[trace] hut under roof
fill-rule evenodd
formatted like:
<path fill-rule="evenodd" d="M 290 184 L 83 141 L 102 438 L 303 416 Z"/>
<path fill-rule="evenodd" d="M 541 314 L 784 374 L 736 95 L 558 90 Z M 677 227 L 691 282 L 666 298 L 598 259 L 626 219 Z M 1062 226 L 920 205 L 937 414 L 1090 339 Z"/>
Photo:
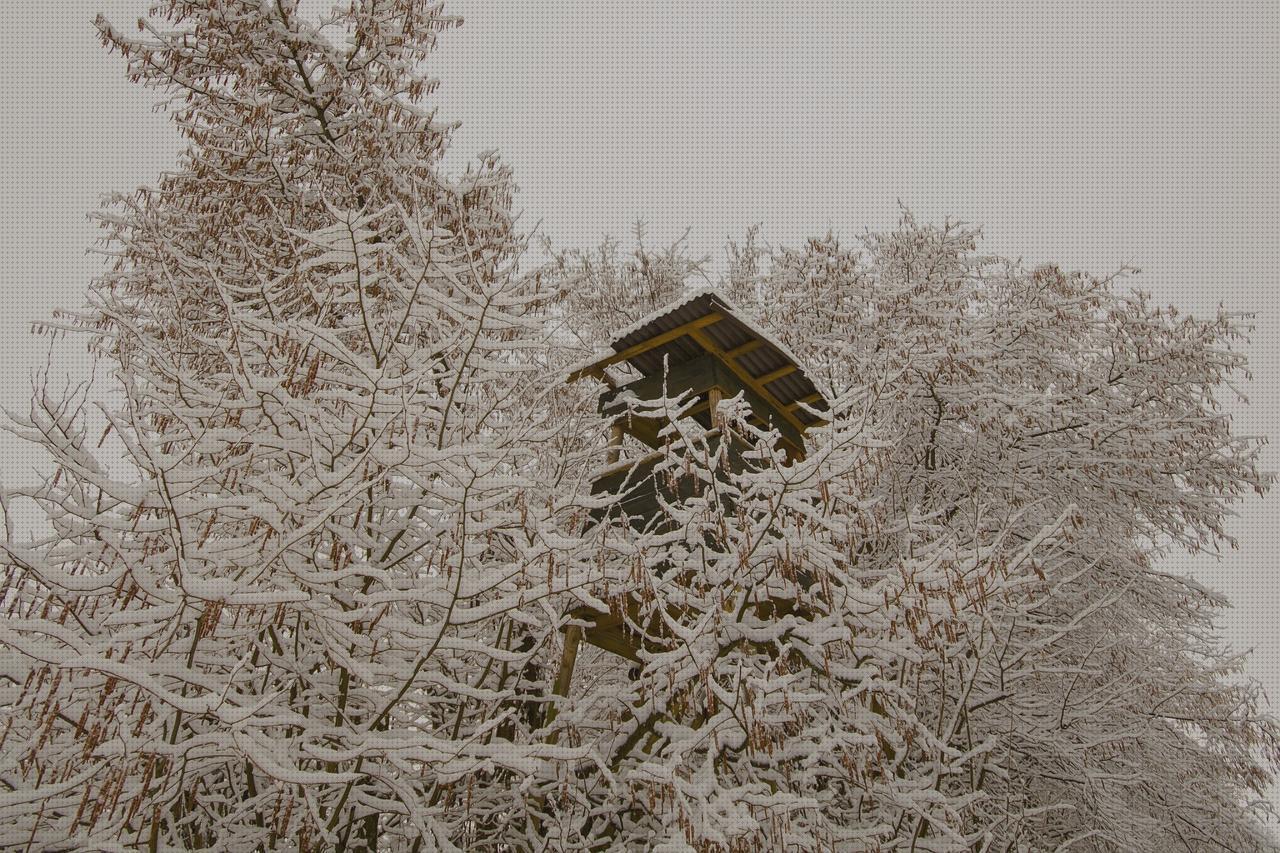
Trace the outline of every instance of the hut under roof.
<path fill-rule="evenodd" d="M 713 291 L 700 291 L 643 319 L 618 333 L 610 344 L 612 351 L 570 372 L 570 382 L 589 376 L 603 380 L 610 388 L 601 395 L 600 410 L 613 424 L 611 461 L 616 463 L 624 434 L 630 434 L 650 447 L 661 448 L 664 423 L 658 418 L 636 416 L 627 404 L 629 399 L 648 400 L 691 394 L 694 398 L 682 416 L 693 417 L 709 430 L 716 429 L 716 407 L 720 400 L 742 393 L 758 426 L 777 429 L 791 459 L 804 456 L 804 432 L 823 422 L 822 413 L 829 405 L 787 347 L 744 318 L 725 297 Z M 581 640 L 636 662 L 643 642 L 657 640 L 662 632 L 653 624 L 636 633 L 631 629 L 641 618 L 638 602 L 627 601 L 613 614 L 584 607 L 572 609 L 561 662 L 553 693 L 567 697 Z M 658 508 L 655 478 L 646 472 L 662 454 L 656 453 L 609 468 L 594 481 L 593 492 L 617 494 L 614 505 L 643 526 Z M 768 598 L 754 606 L 758 615 L 766 618 L 793 612 L 794 601 Z M 622 385 L 607 370 L 624 362 L 638 377 Z M 680 500 L 678 491 L 664 497 Z"/>
<path fill-rule="evenodd" d="M 617 417 L 627 398 L 652 399 L 689 392 L 698 399 L 687 413 L 708 428 L 712 427 L 716 400 L 743 393 L 758 423 L 778 429 L 793 454 L 802 456 L 804 431 L 822 422 L 821 411 L 827 408 L 827 402 L 795 358 L 780 342 L 744 318 L 724 296 L 704 289 L 649 316 L 619 333 L 610 344 L 612 352 L 572 371 L 570 381 L 593 375 L 614 386 L 601 397 L 601 413 Z M 651 447 L 659 446 L 658 432 L 663 425 L 651 419 L 626 418 L 622 429 Z M 606 368 L 625 363 L 640 377 L 618 388 Z"/>

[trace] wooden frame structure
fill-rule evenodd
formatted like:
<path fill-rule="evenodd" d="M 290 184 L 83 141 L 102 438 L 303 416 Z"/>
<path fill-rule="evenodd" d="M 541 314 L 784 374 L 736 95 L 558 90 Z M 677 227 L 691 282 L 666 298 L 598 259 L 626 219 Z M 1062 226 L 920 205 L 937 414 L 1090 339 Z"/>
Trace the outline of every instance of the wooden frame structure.
<path fill-rule="evenodd" d="M 619 334 L 611 344 L 613 352 L 569 373 L 569 382 L 592 376 L 610 387 L 601 396 L 599 410 L 611 423 L 610 463 L 616 463 L 626 434 L 655 449 L 662 446 L 663 421 L 631 415 L 626 404 L 628 398 L 647 400 L 692 393 L 696 401 L 684 412 L 709 430 L 717 430 L 716 410 L 721 400 L 742 393 L 751 410 L 753 423 L 777 430 L 789 458 L 803 458 L 805 430 L 824 422 L 820 412 L 828 407 L 822 395 L 783 345 L 737 315 L 729 302 L 716 293 L 703 291 L 647 318 Z M 626 622 L 638 619 L 639 606 L 628 602 L 625 613 L 603 613 L 588 607 L 577 607 L 569 614 L 574 623 L 565 628 L 564 651 L 552 693 L 564 698 L 569 692 L 580 645 L 583 641 L 629 660 L 639 661 L 640 639 L 626 630 Z M 664 454 L 659 451 L 637 460 L 605 469 L 594 481 L 593 493 L 617 493 L 627 515 L 640 525 L 649 522 L 659 509 L 655 486 L 636 486 L 653 478 L 647 474 Z M 790 611 L 791 602 L 767 601 L 756 606 L 762 618 Z M 609 368 L 626 364 L 637 377 L 623 385 L 607 372 Z M 666 499 L 683 498 L 678 489 Z M 547 720 L 554 717 L 554 705 Z"/>
<path fill-rule="evenodd" d="M 619 335 L 611 344 L 615 352 L 571 372 L 568 378 L 571 382 L 590 376 L 606 381 L 614 390 L 605 396 L 617 399 L 625 389 L 639 397 L 652 399 L 665 381 L 669 397 L 686 390 L 702 395 L 716 387 L 730 396 L 744 390 L 759 422 L 777 427 L 795 452 L 803 454 L 803 432 L 823 420 L 816 412 L 827 407 L 821 394 L 786 348 L 758 328 L 736 315 L 729 302 L 716 293 L 703 291 L 642 321 Z M 642 379 L 619 388 L 606 369 L 626 362 Z M 640 431 L 632 433 L 646 444 L 657 446 L 653 434 Z M 719 369 L 713 380 L 706 370 L 714 364 Z"/>

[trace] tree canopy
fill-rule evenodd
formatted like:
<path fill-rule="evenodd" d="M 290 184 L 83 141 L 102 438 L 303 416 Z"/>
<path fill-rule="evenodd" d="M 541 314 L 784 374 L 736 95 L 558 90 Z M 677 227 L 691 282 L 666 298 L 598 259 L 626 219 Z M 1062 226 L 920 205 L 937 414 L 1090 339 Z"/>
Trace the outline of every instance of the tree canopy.
<path fill-rule="evenodd" d="M 1188 317 L 1128 288 L 1125 278 L 1036 268 L 979 252 L 976 228 L 914 221 L 848 243 L 828 234 L 796 247 L 767 246 L 755 229 L 727 248 L 723 275 L 681 247 L 560 249 L 535 262 L 514 216 L 512 173 L 492 154 L 455 176 L 440 168 L 451 130 L 430 108 L 437 37 L 460 22 L 437 5 L 409 0 L 356 0 L 312 20 L 291 0 L 166 0 L 132 33 L 98 19 L 103 44 L 124 56 L 131 79 L 159 90 L 188 146 L 177 169 L 99 212 L 111 261 L 81 309 L 49 319 L 60 336 L 86 339 L 117 393 L 92 411 L 88 392 L 61 396 L 43 385 L 7 427 L 50 455 L 47 482 L 3 490 L 6 522 L 18 501 L 37 505 L 48 527 L 32 540 L 6 525 L 0 647 L 0 844 L 28 849 L 437 850 L 1271 850 L 1265 793 L 1280 762 L 1280 733 L 1236 655 L 1213 632 L 1222 597 L 1160 567 L 1167 548 L 1207 552 L 1230 541 L 1222 524 L 1233 502 L 1272 484 L 1258 466 L 1259 440 L 1234 434 L 1222 397 L 1243 371 L 1247 316 Z M 789 452 L 741 394 L 718 402 L 710 428 L 693 420 L 687 394 L 629 401 L 666 425 L 656 448 L 611 437 L 596 396 L 629 380 L 625 364 L 576 384 L 565 377 L 617 332 L 706 284 L 792 353 L 828 402 L 802 453 Z M 617 615 L 636 644 L 634 660 L 584 645 L 570 682 L 559 680 L 567 637 L 582 607 Z M 648 518 L 627 518 L 616 491 L 592 489 L 600 474 L 644 467 L 664 496 Z"/>

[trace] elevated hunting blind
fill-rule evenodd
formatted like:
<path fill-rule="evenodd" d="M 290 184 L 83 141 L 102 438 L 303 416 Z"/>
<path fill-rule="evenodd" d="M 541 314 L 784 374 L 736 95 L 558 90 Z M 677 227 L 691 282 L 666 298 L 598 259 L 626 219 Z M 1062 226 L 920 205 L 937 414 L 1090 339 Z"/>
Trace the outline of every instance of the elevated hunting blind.
<path fill-rule="evenodd" d="M 601 412 L 617 412 L 626 395 L 646 400 L 660 398 L 665 385 L 668 398 L 688 391 L 700 399 L 687 413 L 711 429 L 712 409 L 721 398 L 743 393 L 757 421 L 777 428 L 793 454 L 803 454 L 803 433 L 822 419 L 810 410 L 827 407 L 819 391 L 785 348 L 759 329 L 735 315 L 726 300 L 713 292 L 701 292 L 644 320 L 619 334 L 610 344 L 614 352 L 569 374 L 569 382 L 591 375 L 613 386 L 601 398 Z M 663 424 L 651 419 L 627 418 L 616 420 L 614 424 L 651 447 L 662 446 L 658 434 Z M 605 369 L 625 362 L 641 377 L 619 388 Z"/>
<path fill-rule="evenodd" d="M 659 513 L 659 495 L 668 502 L 686 497 L 678 485 L 663 484 L 653 471 L 664 455 L 661 450 L 628 462 L 618 462 L 626 434 L 657 451 L 667 440 L 663 433 L 668 422 L 651 414 L 636 415 L 630 403 L 691 395 L 681 417 L 693 418 L 718 441 L 717 407 L 722 400 L 742 393 L 754 425 L 779 432 L 779 443 L 790 460 L 803 458 L 805 430 L 823 422 L 819 412 L 828 408 L 824 398 L 787 349 L 751 323 L 735 315 L 729 302 L 715 293 L 703 291 L 649 317 L 618 334 L 610 345 L 613 352 L 570 373 L 569 382 L 592 376 L 610 386 L 600 397 L 599 411 L 611 424 L 609 467 L 595 478 L 592 492 L 617 496 L 612 506 L 639 529 L 652 524 Z M 572 610 L 554 693 L 567 696 L 581 640 L 636 662 L 643 637 L 626 627 L 640 615 L 638 603 L 626 604 L 627 613 L 604 613 L 585 606 Z M 637 377 L 622 385 L 607 369 L 626 363 Z M 762 615 L 790 610 L 790 602 L 764 602 Z"/>

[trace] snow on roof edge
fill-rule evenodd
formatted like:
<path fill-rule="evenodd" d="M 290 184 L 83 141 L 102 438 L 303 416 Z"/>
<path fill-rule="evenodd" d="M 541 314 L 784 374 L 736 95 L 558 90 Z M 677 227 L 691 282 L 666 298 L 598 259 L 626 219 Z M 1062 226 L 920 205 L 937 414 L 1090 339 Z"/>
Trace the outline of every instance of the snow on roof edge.
<path fill-rule="evenodd" d="M 619 352 L 614 346 L 618 341 L 671 312 L 676 310 L 705 295 L 711 295 L 724 303 L 726 308 L 733 310 L 738 307 L 713 287 L 704 285 L 688 291 L 678 300 L 659 308 L 612 335 L 609 341 L 602 347 L 597 347 L 588 358 L 569 367 L 566 372 L 567 376 L 592 366 L 602 358 L 606 358 Z"/>
<path fill-rule="evenodd" d="M 711 296 L 721 303 L 732 314 L 733 318 L 796 365 L 797 369 L 816 389 L 817 385 L 808 374 L 803 362 L 786 345 L 741 313 L 742 309 L 721 290 L 715 286 L 703 285 L 687 291 L 679 299 L 653 311 L 614 334 L 604 349 L 599 347 L 590 358 L 570 368 L 567 375 L 591 366 L 601 359 L 622 351 L 615 347 L 618 342 L 649 324 L 703 296 Z"/>
<path fill-rule="evenodd" d="M 731 310 L 736 310 L 737 306 L 724 296 L 714 287 L 703 285 L 687 292 L 677 300 L 659 308 L 615 333 L 608 343 L 608 347 L 614 347 L 617 342 L 662 317 L 685 306 L 703 296 L 709 295 L 724 303 L 725 307 Z M 615 352 L 620 351 L 615 348 Z"/>

